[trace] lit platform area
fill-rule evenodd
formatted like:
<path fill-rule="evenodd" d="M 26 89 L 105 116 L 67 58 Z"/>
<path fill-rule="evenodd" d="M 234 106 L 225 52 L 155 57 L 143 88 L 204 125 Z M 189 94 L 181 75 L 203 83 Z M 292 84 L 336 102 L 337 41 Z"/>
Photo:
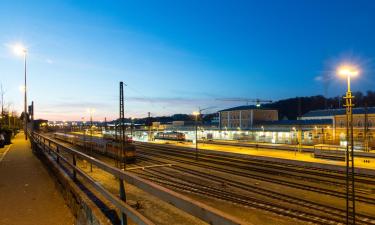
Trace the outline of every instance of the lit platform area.
<path fill-rule="evenodd" d="M 211 144 L 203 143 L 199 143 L 198 147 L 200 151 L 205 150 L 211 150 L 231 153 L 242 154 L 267 157 L 308 162 L 325 164 L 341 166 L 345 166 L 347 164 L 343 161 L 331 160 L 327 159 L 315 158 L 313 152 L 304 152 L 298 151 L 297 146 L 295 151 L 291 150 L 282 150 L 270 148 L 263 148 L 248 147 L 225 145 Z M 375 158 L 359 157 L 355 157 L 355 167 L 367 169 L 375 169 Z M 168 141 L 158 140 L 152 143 L 173 145 L 178 146 L 189 147 L 195 149 L 195 144 L 185 142 L 183 143 Z"/>

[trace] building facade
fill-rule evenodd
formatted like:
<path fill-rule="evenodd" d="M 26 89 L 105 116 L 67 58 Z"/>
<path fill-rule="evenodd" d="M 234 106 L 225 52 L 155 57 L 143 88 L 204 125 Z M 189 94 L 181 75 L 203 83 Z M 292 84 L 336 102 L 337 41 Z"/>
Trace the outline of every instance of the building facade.
<path fill-rule="evenodd" d="M 374 138 L 375 128 L 374 126 L 375 122 L 375 107 L 371 107 L 367 108 L 353 108 L 353 133 L 354 141 L 357 146 L 375 146 L 375 142 Z M 346 145 L 346 132 L 347 124 L 346 113 L 345 109 L 330 109 L 326 110 L 317 110 L 311 111 L 301 117 L 301 120 L 307 120 L 319 118 L 332 119 L 332 125 L 326 128 L 326 130 L 330 130 L 331 135 L 329 135 L 326 139 L 333 144 L 340 145 Z"/>
<path fill-rule="evenodd" d="M 256 106 L 240 106 L 238 107 L 231 108 L 219 111 L 219 123 L 220 129 L 239 129 L 243 130 L 252 129 L 255 123 L 266 121 L 278 121 L 278 110 L 257 108 Z"/>

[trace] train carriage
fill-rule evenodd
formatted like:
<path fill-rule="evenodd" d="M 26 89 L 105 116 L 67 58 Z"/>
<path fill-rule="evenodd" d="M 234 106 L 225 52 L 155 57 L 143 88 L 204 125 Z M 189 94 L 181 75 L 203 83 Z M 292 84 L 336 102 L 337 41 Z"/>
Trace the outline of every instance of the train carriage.
<path fill-rule="evenodd" d="M 178 132 L 168 132 L 162 133 L 164 132 L 160 132 L 155 135 L 155 139 L 168 140 L 180 141 L 184 141 L 186 140 L 185 135 L 185 134 Z"/>
<path fill-rule="evenodd" d="M 119 142 L 104 139 L 96 137 L 90 137 L 82 135 L 76 135 L 61 133 L 54 133 L 55 138 L 77 146 L 82 147 L 92 148 L 94 152 L 108 156 L 112 158 L 116 158 L 117 159 L 122 158 L 121 161 L 125 161 L 130 162 L 134 162 L 136 158 L 136 152 L 135 154 L 136 149 L 134 144 L 129 141 L 125 142 L 124 145 L 125 154 L 120 154 L 121 152 L 122 144 Z"/>

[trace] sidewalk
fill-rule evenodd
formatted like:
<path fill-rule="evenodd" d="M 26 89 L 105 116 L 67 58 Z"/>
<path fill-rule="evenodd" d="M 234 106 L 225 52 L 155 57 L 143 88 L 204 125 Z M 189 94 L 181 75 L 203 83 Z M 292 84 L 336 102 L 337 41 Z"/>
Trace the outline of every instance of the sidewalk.
<path fill-rule="evenodd" d="M 53 179 L 40 161 L 33 154 L 30 147 L 30 143 L 25 141 L 24 135 L 21 133 L 16 136 L 11 146 L 7 146 L 1 150 L 0 159 L 0 225 L 70 225 L 74 224 L 74 218 L 69 209 L 66 205 L 59 191 L 55 186 Z M 5 150 L 9 147 L 9 151 L 5 154 Z"/>

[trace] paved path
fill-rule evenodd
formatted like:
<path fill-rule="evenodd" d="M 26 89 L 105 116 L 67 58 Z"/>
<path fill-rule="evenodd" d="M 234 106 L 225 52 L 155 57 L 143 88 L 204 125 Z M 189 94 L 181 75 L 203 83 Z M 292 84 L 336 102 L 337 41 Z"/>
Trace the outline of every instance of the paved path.
<path fill-rule="evenodd" d="M 23 134 L 18 134 L 15 138 L 7 153 L 6 152 L 7 146 L 0 151 L 0 225 L 70 225 L 74 224 L 74 218 L 65 203 L 52 178 L 43 165 L 32 153 L 29 142 L 26 142 Z"/>

